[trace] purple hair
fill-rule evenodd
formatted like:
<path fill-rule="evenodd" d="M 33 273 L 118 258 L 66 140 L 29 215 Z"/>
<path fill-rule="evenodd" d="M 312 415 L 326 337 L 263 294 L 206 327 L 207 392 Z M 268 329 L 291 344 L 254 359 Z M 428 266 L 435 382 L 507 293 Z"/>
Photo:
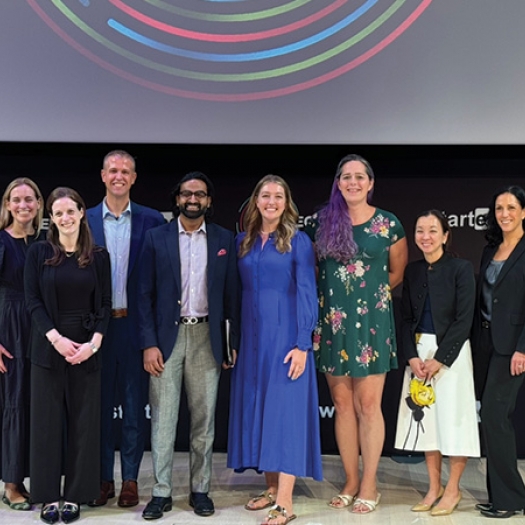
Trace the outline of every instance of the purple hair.
<path fill-rule="evenodd" d="M 319 227 L 316 233 L 316 246 L 317 254 L 320 259 L 330 257 L 339 262 L 347 262 L 355 256 L 358 250 L 358 247 L 353 238 L 353 226 L 348 211 L 348 206 L 340 191 L 338 184 L 342 171 L 343 166 L 348 162 L 353 161 L 358 161 L 362 163 L 370 180 L 374 180 L 374 174 L 369 162 L 359 155 L 351 154 L 346 156 L 339 162 L 328 202 L 318 213 Z M 372 189 L 367 196 L 368 203 L 372 195 Z"/>

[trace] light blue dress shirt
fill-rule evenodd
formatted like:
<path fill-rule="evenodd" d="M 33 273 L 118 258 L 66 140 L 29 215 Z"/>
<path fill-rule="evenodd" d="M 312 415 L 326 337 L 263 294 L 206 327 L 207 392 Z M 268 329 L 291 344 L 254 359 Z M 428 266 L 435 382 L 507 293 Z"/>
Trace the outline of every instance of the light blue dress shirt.
<path fill-rule="evenodd" d="M 118 218 L 110 211 L 106 204 L 105 198 L 102 205 L 103 217 L 103 225 L 106 244 L 106 247 L 110 255 L 112 288 L 112 309 L 118 309 L 127 308 L 127 281 L 129 261 L 131 232 L 131 209 L 129 201 L 126 208 Z"/>

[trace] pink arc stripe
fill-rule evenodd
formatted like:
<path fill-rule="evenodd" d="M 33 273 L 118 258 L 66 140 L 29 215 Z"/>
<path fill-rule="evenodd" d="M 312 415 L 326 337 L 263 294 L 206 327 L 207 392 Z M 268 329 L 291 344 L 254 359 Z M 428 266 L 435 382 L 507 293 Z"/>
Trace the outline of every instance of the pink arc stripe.
<path fill-rule="evenodd" d="M 203 33 L 181 29 L 164 23 L 149 17 L 124 4 L 121 0 L 109 0 L 110 3 L 133 18 L 160 31 L 194 40 L 214 42 L 230 43 L 255 41 L 286 34 L 306 26 L 315 22 L 326 16 L 345 4 L 348 0 L 337 0 L 333 3 L 320 11 L 296 22 L 281 27 L 255 33 L 237 34 L 217 34 Z"/>

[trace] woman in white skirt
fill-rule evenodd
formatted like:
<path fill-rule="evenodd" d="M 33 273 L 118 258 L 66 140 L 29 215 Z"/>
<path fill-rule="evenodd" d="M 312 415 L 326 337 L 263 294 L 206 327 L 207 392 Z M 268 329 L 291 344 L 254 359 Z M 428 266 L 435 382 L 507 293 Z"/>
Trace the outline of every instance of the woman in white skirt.
<path fill-rule="evenodd" d="M 480 451 L 470 343 L 468 339 L 472 323 L 475 300 L 475 279 L 471 262 L 453 256 L 445 250 L 450 237 L 450 229 L 444 215 L 435 209 L 419 215 L 416 223 L 415 242 L 425 258 L 411 263 L 406 268 L 404 276 L 402 302 L 403 326 L 403 350 L 408 361 L 403 384 L 397 426 L 395 447 L 407 451 L 424 451 L 429 477 L 429 489 L 423 500 L 412 507 L 413 511 L 430 511 L 432 516 L 450 515 L 462 499 L 459 485 L 468 457 L 479 457 Z M 450 479 L 443 488 L 441 478 L 442 455 L 450 456 Z"/>

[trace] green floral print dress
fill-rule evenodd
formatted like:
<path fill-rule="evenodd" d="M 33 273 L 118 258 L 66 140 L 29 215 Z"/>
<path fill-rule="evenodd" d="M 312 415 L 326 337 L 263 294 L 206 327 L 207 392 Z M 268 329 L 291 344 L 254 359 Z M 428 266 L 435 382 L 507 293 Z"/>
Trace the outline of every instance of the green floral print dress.
<path fill-rule="evenodd" d="M 389 212 L 376 208 L 373 217 L 365 223 L 353 227 L 354 239 L 358 247 L 358 254 L 345 264 L 331 258 L 319 260 L 319 321 L 314 334 L 313 348 L 318 371 L 338 376 L 363 377 L 387 372 L 397 367 L 397 360 L 394 317 L 389 278 L 389 248 L 406 235 L 397 217 Z M 318 218 L 316 214 L 305 230 L 314 241 L 318 225 Z"/>

